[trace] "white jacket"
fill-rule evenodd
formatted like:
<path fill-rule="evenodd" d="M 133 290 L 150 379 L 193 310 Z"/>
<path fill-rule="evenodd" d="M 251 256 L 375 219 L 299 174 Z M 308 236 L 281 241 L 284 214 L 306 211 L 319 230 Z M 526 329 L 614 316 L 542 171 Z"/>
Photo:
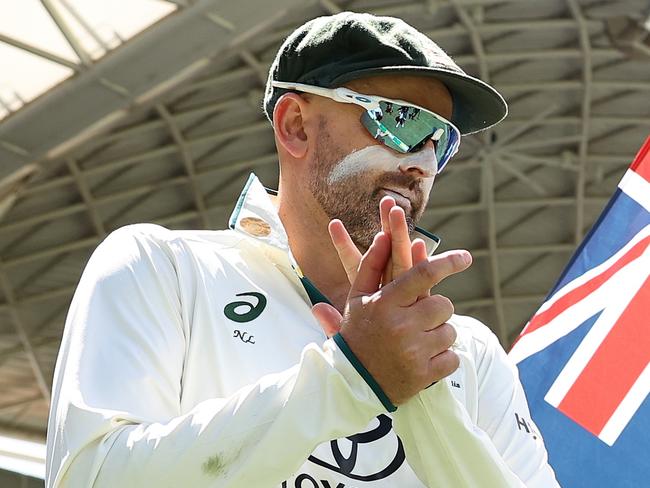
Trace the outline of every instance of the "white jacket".
<path fill-rule="evenodd" d="M 324 488 L 385 487 L 557 487 L 542 440 L 531 420 L 517 373 L 490 329 L 473 319 L 454 315 L 451 322 L 459 333 L 454 348 L 461 358 L 460 369 L 390 413 L 356 369 L 358 362 L 324 334 L 311 313 L 311 301 L 289 251 L 287 237 L 271 201 L 256 177 L 251 176 L 233 214 L 230 231 L 172 231 L 150 224 L 128 226 L 111 234 L 95 251 L 83 273 L 71 305 L 56 366 L 47 445 L 47 487 L 313 487 Z"/>

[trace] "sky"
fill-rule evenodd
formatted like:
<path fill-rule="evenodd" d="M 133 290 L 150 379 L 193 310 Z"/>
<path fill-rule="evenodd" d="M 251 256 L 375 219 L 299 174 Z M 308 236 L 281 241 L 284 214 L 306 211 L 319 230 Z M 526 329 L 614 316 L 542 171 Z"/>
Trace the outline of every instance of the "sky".
<path fill-rule="evenodd" d="M 74 70 L 8 44 L 1 39 L 3 35 L 49 52 L 76 64 L 81 62 L 40 0 L 0 0 L 0 120 L 26 103 L 72 75 Z M 88 32 L 70 11 L 68 6 L 84 20 L 110 50 L 115 48 L 161 18 L 175 11 L 176 7 L 173 3 L 160 0 L 52 0 L 45 0 L 55 8 L 92 58 L 96 60 L 106 54 L 106 50 Z"/>

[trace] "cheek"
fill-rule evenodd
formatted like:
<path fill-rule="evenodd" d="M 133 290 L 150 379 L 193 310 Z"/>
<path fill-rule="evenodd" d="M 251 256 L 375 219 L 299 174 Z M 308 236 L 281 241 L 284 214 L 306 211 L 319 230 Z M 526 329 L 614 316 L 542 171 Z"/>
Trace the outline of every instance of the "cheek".
<path fill-rule="evenodd" d="M 359 150 L 371 145 L 376 145 L 380 144 L 363 125 L 361 121 L 361 112 L 360 107 L 346 104 L 336 112 L 328 114 L 328 125 L 332 138 L 346 154 Z M 336 104 L 339 106 L 343 104 Z"/>
<path fill-rule="evenodd" d="M 380 145 L 371 145 L 359 150 L 354 151 L 346 156 L 333 167 L 328 178 L 328 183 L 333 184 L 361 173 L 374 172 L 394 172 L 398 170 L 400 161 L 393 156 L 390 150 Z"/>
<path fill-rule="evenodd" d="M 428 178 L 423 179 L 422 186 L 423 194 L 425 198 L 425 201 L 428 201 L 429 197 L 435 178 L 435 175 L 434 177 Z"/>

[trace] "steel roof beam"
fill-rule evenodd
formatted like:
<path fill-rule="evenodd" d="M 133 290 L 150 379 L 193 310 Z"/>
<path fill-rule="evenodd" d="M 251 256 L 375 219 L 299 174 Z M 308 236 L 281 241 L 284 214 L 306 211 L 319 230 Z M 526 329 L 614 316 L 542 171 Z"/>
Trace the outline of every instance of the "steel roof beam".
<path fill-rule="evenodd" d="M 62 5 L 68 12 L 79 24 L 95 41 L 102 49 L 106 52 L 110 51 L 110 48 L 106 42 L 101 38 L 93 27 L 85 20 L 83 16 L 79 14 L 77 10 L 70 4 L 68 0 L 59 0 Z"/>
<path fill-rule="evenodd" d="M 521 61 L 532 62 L 540 60 L 544 61 L 566 59 L 577 59 L 581 60 L 584 53 L 579 49 L 566 48 L 564 49 L 553 49 L 537 51 L 527 50 L 504 52 L 499 52 L 487 53 L 485 57 L 488 63 L 497 63 L 517 61 Z M 592 57 L 600 59 L 619 59 L 625 57 L 619 50 L 607 48 L 592 49 Z M 479 61 L 475 55 L 462 55 L 454 57 L 454 60 L 461 65 L 477 64 Z"/>
<path fill-rule="evenodd" d="M 503 301 L 508 304 L 525 303 L 540 303 L 547 296 L 542 294 L 525 294 L 523 295 L 512 295 L 503 297 Z M 464 308 L 470 308 L 493 306 L 494 303 L 492 298 L 478 298 L 480 299 L 460 300 L 455 302 L 455 303 L 459 309 Z"/>
<path fill-rule="evenodd" d="M 324 9 L 327 14 L 332 15 L 337 14 L 343 11 L 342 8 L 337 5 L 334 1 L 330 0 L 319 0 L 319 3 L 323 9 Z"/>
<path fill-rule="evenodd" d="M 590 120 L 594 123 L 612 125 L 627 125 L 642 126 L 646 125 L 650 126 L 650 117 L 636 116 L 613 116 L 603 115 L 601 116 L 593 115 Z M 583 123 L 583 118 L 576 116 L 553 116 L 537 122 L 536 126 L 555 125 L 561 125 Z M 520 125 L 531 119 L 520 117 L 507 117 L 504 121 L 500 123 L 500 126 L 510 123 Z"/>
<path fill-rule="evenodd" d="M 50 0 L 39 0 L 48 13 L 70 46 L 76 54 L 84 66 L 88 67 L 92 65 L 92 60 L 89 54 L 85 50 L 81 42 L 68 24 L 66 20 L 58 10 L 58 7 Z"/>
<path fill-rule="evenodd" d="M 390 15 L 400 17 L 404 17 L 410 14 L 434 14 L 440 8 L 448 8 L 454 5 L 453 0 L 426 0 L 423 2 L 395 2 L 389 6 L 373 8 L 372 11 L 374 15 Z M 503 4 L 511 4 L 528 1 L 530 0 L 456 0 L 455 3 L 464 7 L 486 7 L 497 6 Z"/>
<path fill-rule="evenodd" d="M 178 151 L 182 160 L 184 168 L 188 176 L 189 185 L 190 185 L 195 205 L 199 214 L 202 225 L 204 229 L 210 229 L 210 221 L 206 209 L 205 201 L 198 184 L 197 179 L 195 164 L 185 139 L 178 126 L 167 109 L 163 104 L 157 104 L 156 109 L 168 127 L 172 137 L 178 147 Z"/>
<path fill-rule="evenodd" d="M 159 0 L 166 3 L 170 3 L 182 8 L 185 8 L 189 6 L 189 1 L 187 0 Z"/>
<path fill-rule="evenodd" d="M 497 251 L 497 235 L 494 196 L 493 159 L 486 153 L 482 153 L 486 156 L 482 158 L 483 168 L 481 174 L 481 199 L 484 204 L 487 213 L 489 257 L 493 298 L 497 321 L 496 327 L 498 336 L 503 345 L 507 337 L 507 325 L 505 319 L 500 283 L 500 272 Z M 486 56 L 486 52 L 483 40 L 474 20 L 459 3 L 459 0 L 450 0 L 456 14 L 469 33 L 473 52 L 477 60 L 479 75 L 483 81 L 490 84 L 490 74 Z M 484 147 L 489 151 L 491 147 L 490 136 L 493 133 L 489 130 L 481 133 L 478 137 Z"/>
<path fill-rule="evenodd" d="M 541 20 L 530 20 L 499 22 L 483 22 L 476 25 L 476 29 L 481 35 L 502 34 L 512 32 L 528 32 L 536 30 L 540 30 L 546 32 L 553 30 L 557 30 L 566 29 L 571 30 L 575 29 L 575 22 L 570 19 L 545 19 Z M 467 30 L 462 26 L 457 24 L 451 27 L 437 29 L 433 29 L 425 31 L 428 36 L 437 41 L 442 37 L 448 37 L 462 35 L 467 35 Z M 588 21 L 587 24 L 590 29 L 596 30 L 602 28 L 602 22 L 598 21 Z"/>
<path fill-rule="evenodd" d="M 497 153 L 500 160 L 517 164 L 522 162 L 556 168 L 572 172 L 577 172 L 577 168 L 573 162 L 575 155 L 571 152 L 567 150 L 562 152 L 560 156 L 561 159 L 558 159 L 556 154 L 549 156 L 534 156 L 521 153 L 512 152 L 504 150 L 497 151 Z"/>
<path fill-rule="evenodd" d="M 50 401 L 50 394 L 49 383 L 46 379 L 42 368 L 35 353 L 35 351 L 19 313 L 13 291 L 5 272 L 0 265 L 0 286 L 7 301 L 4 305 L 8 310 L 11 317 L 13 327 L 27 357 L 41 395 L 48 405 Z"/>
<path fill-rule="evenodd" d="M 0 367 L 4 365 L 8 361 L 18 353 L 24 352 L 24 348 L 22 344 L 19 340 L 18 343 L 10 347 L 5 348 L 0 351 Z M 58 335 L 54 337 L 44 337 L 36 339 L 32 338 L 31 342 L 32 346 L 35 350 L 61 340 L 61 337 Z M 39 392 L 38 398 L 42 399 L 42 395 Z M 16 339 L 15 333 L 12 338 Z M 60 325 L 61 320 L 57 321 Z"/>
<path fill-rule="evenodd" d="M 25 217 L 18 220 L 0 225 L 0 233 L 34 225 L 75 214 L 86 210 L 85 203 L 80 202 L 29 217 Z M 169 186 L 188 183 L 188 176 L 180 176 L 153 183 L 149 183 L 118 192 L 105 195 L 97 196 L 93 199 L 94 205 L 102 205 L 113 201 L 141 195 Z M 235 161 L 197 171 L 199 177 L 214 172 L 260 164 L 267 164 L 277 160 L 276 155 L 264 155 L 260 157 Z M 74 177 L 68 176 L 59 179 L 59 184 L 74 182 Z M 80 178 L 95 172 L 90 171 L 80 172 Z M 123 167 L 123 162 L 114 165 L 113 169 Z M 52 189 L 52 185 L 47 185 L 43 191 Z M 174 146 L 168 146 L 172 153 L 176 150 Z M 2 251 L 6 254 L 7 248 Z"/>
<path fill-rule="evenodd" d="M 485 61 L 489 63 L 518 62 L 524 62 L 541 60 L 572 59 L 581 59 L 583 52 L 579 49 L 567 48 L 555 49 L 543 50 L 527 50 L 503 52 L 489 52 L 485 54 Z M 181 88 L 179 93 L 186 93 L 242 78 L 256 76 L 254 67 L 241 67 L 222 74 L 198 80 Z M 600 59 L 619 60 L 624 57 L 620 51 L 608 48 L 593 49 L 594 56 Z M 461 65 L 478 64 L 479 60 L 475 54 L 462 54 L 454 56 L 454 60 Z M 264 68 L 268 70 L 268 64 L 264 62 Z M 497 86 L 502 86 L 497 82 Z M 607 84 L 604 80 L 602 83 Z"/>
<path fill-rule="evenodd" d="M 115 160 L 107 163 L 104 170 L 104 165 L 96 167 L 96 171 L 101 172 L 105 170 L 111 170 L 124 164 L 128 166 L 149 158 L 154 158 L 175 152 L 174 146 L 169 145 L 124 158 Z M 74 182 L 72 175 L 67 175 L 51 179 L 45 182 L 33 185 L 24 189 L 22 193 L 23 197 L 40 193 Z M 596 123 L 614 125 L 643 125 L 650 124 L 650 119 L 642 117 L 612 116 L 593 116 L 592 120 Z M 570 124 L 575 124 L 581 121 L 580 117 L 568 116 L 550 116 L 543 119 L 534 120 L 534 126 Z M 140 131 L 164 126 L 164 121 L 149 122 L 129 128 L 123 132 L 124 136 L 134 134 Z M 528 118 L 508 118 L 499 125 L 504 127 L 513 123 L 518 128 L 517 132 L 522 132 L 532 121 Z M 625 161 L 634 154 L 615 155 L 609 156 L 592 153 L 588 157 L 589 161 L 608 161 L 613 158 L 621 158 Z M 250 134 L 264 129 L 266 122 L 250 127 Z M 459 170 L 458 161 L 454 161 L 454 165 L 450 165 L 447 172 Z M 511 152 L 520 155 L 522 159 L 534 159 L 535 157 L 521 153 Z M 100 139 L 103 143 L 120 136 L 115 135 Z M 175 122 L 186 114 L 171 115 Z M 570 168 L 565 163 L 557 162 L 555 166 Z M 248 135 L 245 129 L 239 133 L 243 136 Z M 205 142 L 201 138 L 197 143 Z M 227 137 L 232 137 L 230 131 Z M 572 143 L 578 139 L 571 139 Z M 192 145 L 191 139 L 188 143 Z M 550 161 L 546 164 L 552 165 Z M 574 138 L 579 136 L 570 136 Z"/>
<path fill-rule="evenodd" d="M 585 223 L 584 208 L 584 201 L 588 148 L 590 133 L 590 122 L 592 99 L 592 83 L 593 73 L 592 48 L 588 30 L 578 2 L 574 0 L 568 0 L 568 5 L 578 27 L 580 45 L 583 53 L 583 83 L 584 87 L 581 105 L 582 127 L 578 154 L 578 176 L 576 180 L 576 214 L 574 238 L 576 246 L 582 241 Z"/>
<path fill-rule="evenodd" d="M 76 72 L 81 71 L 81 66 L 74 62 L 50 52 L 31 45 L 10 37 L 0 33 L 0 42 L 3 42 L 47 60 L 70 69 Z"/>
<path fill-rule="evenodd" d="M 516 254 L 523 255 L 543 253 L 565 253 L 575 249 L 574 244 L 563 244 L 527 245 L 501 247 L 497 248 L 497 254 L 511 255 Z M 69 298 L 75 290 L 76 285 L 56 287 L 47 291 L 24 296 L 16 299 L 15 306 L 21 306 L 30 305 L 56 298 Z M 195 210 L 192 210 L 173 214 L 162 218 L 151 221 L 157 223 L 165 224 L 194 219 L 199 215 Z M 489 249 L 478 248 L 470 250 L 474 258 L 489 258 L 491 253 Z M 231 205 L 215 205 L 209 210 L 223 210 Z M 0 303 L 0 311 L 4 311 L 11 307 L 9 303 Z M 96 238 L 94 243 L 86 242 L 86 247 L 91 247 L 100 241 Z M 80 244 L 74 243 L 80 247 Z"/>
<path fill-rule="evenodd" d="M 170 186 L 188 184 L 189 176 L 180 176 L 156 183 L 152 183 L 138 186 L 119 192 L 99 197 L 94 200 L 94 205 L 103 205 L 129 198 L 145 195 Z M 5 259 L 4 267 L 10 267 L 70 251 L 87 248 L 97 244 L 100 240 L 96 238 L 88 238 L 83 240 L 60 245 L 40 251 Z M 10 224 L 0 225 L 0 231 L 13 230 L 20 227 L 39 224 L 86 211 L 84 204 L 80 203 L 35 216 Z M 544 206 L 571 206 L 575 204 L 575 198 L 565 197 L 552 197 L 547 199 L 531 199 L 512 201 L 495 201 L 495 208 L 502 208 L 515 207 L 520 208 Z M 426 210 L 425 216 L 444 215 L 476 212 L 484 210 L 484 206 L 479 203 L 465 204 L 435 207 Z M 601 205 L 608 201 L 608 197 L 584 197 L 585 204 L 594 205 Z M 198 173 L 199 177 L 203 177 L 208 174 L 223 171 L 223 167 L 213 167 Z M 243 160 L 234 164 L 230 168 L 251 166 L 252 160 Z M 257 159 L 263 164 L 269 163 L 274 160 L 274 154 Z M 206 211 L 211 212 L 215 210 L 215 206 L 207 206 Z M 5 255 L 9 249 L 5 248 Z"/>
<path fill-rule="evenodd" d="M 13 400 L 0 404 L 0 414 L 5 414 L 5 412 L 18 408 L 23 407 L 34 402 L 42 400 L 41 394 L 36 396 L 31 396 L 26 398 L 22 398 L 17 400 Z"/>
<path fill-rule="evenodd" d="M 166 123 L 162 120 L 149 121 L 109 135 L 98 139 L 97 145 L 124 137 L 135 135 L 143 131 L 152 130 L 164 127 Z M 240 105 L 242 98 L 237 100 L 216 103 L 211 106 L 171 114 L 169 115 L 176 124 L 186 117 L 198 115 L 202 113 L 210 113 L 228 108 L 232 105 Z M 595 123 L 621 125 L 628 124 L 639 125 L 650 124 L 650 120 L 643 117 L 609 116 L 593 116 L 592 119 Z M 26 195 L 38 193 L 41 189 L 46 190 L 52 187 L 66 184 L 71 181 L 71 177 L 66 176 L 50 180 L 41 185 L 26 188 L 24 194 Z M 580 117 L 568 116 L 555 116 L 536 121 L 535 125 L 539 126 L 581 122 Z M 502 127 L 510 124 L 514 124 L 520 127 L 524 124 L 530 123 L 530 119 L 525 119 L 509 117 L 501 125 Z M 253 127 L 250 132 L 256 132 L 260 127 Z M 158 157 L 161 153 L 155 152 L 151 157 Z M 647 88 L 650 84 L 645 84 Z M 581 84 L 579 81 L 574 83 Z"/>
<path fill-rule="evenodd" d="M 176 152 L 177 148 L 173 143 L 126 157 L 116 159 L 98 166 L 84 170 L 83 173 L 88 176 L 101 174 L 121 167 L 133 165 L 148 159 L 156 158 Z M 243 136 L 247 136 L 260 131 L 269 131 L 268 121 L 264 120 L 259 122 L 249 124 L 233 129 L 219 131 L 215 133 L 191 139 L 187 139 L 183 142 L 188 147 L 209 142 L 217 142 Z"/>
<path fill-rule="evenodd" d="M 41 250 L 5 259 L 4 266 L 8 268 L 74 251 L 95 247 L 101 240 L 97 237 L 90 237 L 80 240 L 76 240 Z M 545 206 L 552 207 L 573 206 L 575 202 L 575 197 L 553 197 L 545 199 L 532 199 L 505 201 L 495 201 L 496 209 L 515 208 L 525 208 Z M 484 205 L 479 203 L 464 204 L 444 206 L 437 206 L 426 210 L 424 216 L 443 216 L 484 211 Z M 140 195 L 153 191 L 151 185 L 144 185 L 126 191 L 122 194 L 113 194 L 96 202 L 101 204 L 120 199 Z M 187 176 L 181 176 L 155 186 L 158 191 L 166 186 L 185 184 L 189 181 Z M 599 206 L 603 205 L 610 199 L 606 197 L 585 197 L 585 204 Z M 207 206 L 207 211 L 212 212 L 223 209 L 221 205 Z M 79 212 L 84 211 L 80 207 Z"/>
<path fill-rule="evenodd" d="M 45 249 L 25 254 L 12 258 L 7 259 L 4 263 L 5 268 L 9 268 L 14 266 L 18 266 L 26 263 L 39 260 L 66 253 L 70 251 L 76 251 L 93 247 L 97 245 L 100 241 L 97 236 L 71 241 L 57 246 L 49 247 Z"/>
<path fill-rule="evenodd" d="M 79 192 L 83 200 L 92 223 L 98 236 L 103 239 L 106 235 L 106 231 L 88 186 L 83 175 L 79 169 L 76 161 L 72 159 L 67 159 L 67 165 L 77 186 Z"/>
<path fill-rule="evenodd" d="M 496 83 L 500 91 L 530 91 L 539 92 L 568 90 L 582 90 L 585 83 L 581 80 L 549 80 L 541 82 L 521 82 L 509 83 L 504 81 Z M 637 81 L 633 80 L 627 81 L 592 80 L 592 88 L 601 90 L 623 90 L 646 91 L 650 90 L 650 84 L 646 81 Z"/>
<path fill-rule="evenodd" d="M 493 154 L 492 158 L 495 164 L 507 173 L 512 175 L 524 185 L 529 187 L 533 192 L 541 196 L 548 195 L 548 191 L 539 183 L 533 179 L 529 177 L 522 171 L 505 159 L 497 156 Z"/>
<path fill-rule="evenodd" d="M 260 62 L 249 50 L 244 49 L 240 51 L 239 55 L 244 62 L 253 69 L 257 79 L 262 87 L 264 87 L 266 83 L 268 74 L 268 68 L 265 64 Z"/>
<path fill-rule="evenodd" d="M 507 327 L 503 305 L 503 300 L 500 283 L 500 272 L 498 260 L 498 250 L 497 237 L 498 233 L 496 223 L 494 184 L 494 168 L 492 158 L 488 156 L 482 163 L 486 166 L 482 172 L 481 183 L 481 197 L 485 204 L 486 208 L 488 228 L 488 236 L 489 260 L 491 272 L 492 291 L 497 321 L 497 333 L 501 342 L 505 347 L 507 336 Z"/>
<path fill-rule="evenodd" d="M 137 107 L 150 106 L 152 99 L 204 68 L 212 57 L 232 50 L 238 51 L 255 36 L 272 26 L 289 8 L 305 3 L 298 0 L 275 0 L 271 2 L 259 2 L 255 0 L 241 0 L 237 2 L 222 0 L 202 0 L 178 11 L 143 32 L 88 69 L 52 89 L 47 95 L 36 99 L 0 123 L 0 140 L 24 149 L 32 156 L 22 157 L 0 146 L 0 178 L 29 162 L 38 162 L 61 155 L 108 128 Z M 221 16 L 237 27 L 235 32 L 219 27 L 205 16 L 217 10 Z M 122 87 L 130 96 L 114 92 L 115 86 Z M 109 88 L 101 79 L 113 85 Z M 44 0 L 45 7 L 52 0 Z"/>

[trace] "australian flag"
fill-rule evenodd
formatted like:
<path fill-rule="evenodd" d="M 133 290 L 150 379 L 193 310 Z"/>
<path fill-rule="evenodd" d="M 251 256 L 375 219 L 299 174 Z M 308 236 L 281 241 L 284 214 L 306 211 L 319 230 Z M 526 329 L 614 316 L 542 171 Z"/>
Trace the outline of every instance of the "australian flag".
<path fill-rule="evenodd" d="M 619 184 L 615 194 L 596 223 L 571 259 L 569 264 L 546 300 L 524 329 L 510 352 L 510 356 L 518 366 L 533 418 L 543 435 L 551 463 L 563 488 L 594 487 L 650 487 L 650 136 Z"/>

